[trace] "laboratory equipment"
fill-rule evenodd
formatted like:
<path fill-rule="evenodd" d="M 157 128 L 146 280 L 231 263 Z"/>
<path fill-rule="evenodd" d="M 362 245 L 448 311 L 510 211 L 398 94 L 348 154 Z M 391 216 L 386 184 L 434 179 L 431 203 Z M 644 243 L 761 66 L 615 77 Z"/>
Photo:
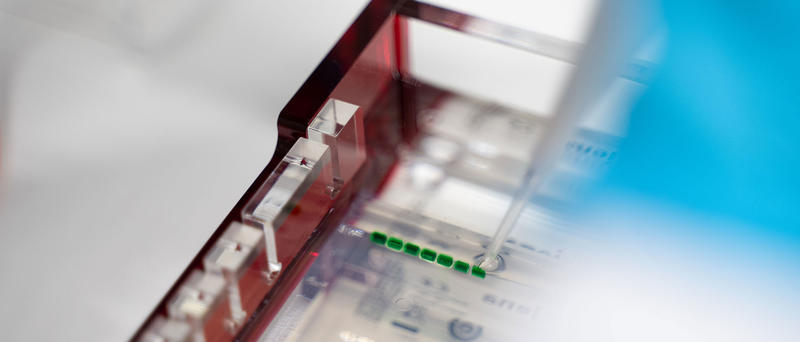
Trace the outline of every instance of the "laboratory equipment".
<path fill-rule="evenodd" d="M 602 173 L 616 157 L 615 148 L 621 134 L 619 105 L 638 90 L 649 69 L 645 61 L 627 61 L 620 72 L 580 73 L 587 60 L 616 61 L 625 49 L 602 49 L 497 22 L 425 2 L 372 0 L 281 112 L 278 121 L 278 144 L 272 159 L 133 338 L 138 341 L 527 341 L 536 337 L 543 301 L 553 289 L 550 280 L 561 264 L 569 261 L 569 249 L 591 240 L 591 234 L 572 224 L 565 208 L 581 193 L 583 184 Z"/>

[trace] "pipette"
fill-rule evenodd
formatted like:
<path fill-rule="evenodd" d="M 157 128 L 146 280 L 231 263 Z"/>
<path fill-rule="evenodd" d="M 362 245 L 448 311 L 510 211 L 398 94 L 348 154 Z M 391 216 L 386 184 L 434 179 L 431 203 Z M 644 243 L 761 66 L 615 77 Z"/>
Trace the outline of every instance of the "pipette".
<path fill-rule="evenodd" d="M 508 238 L 526 204 L 537 191 L 557 163 L 569 138 L 578 124 L 582 116 L 616 77 L 623 64 L 645 33 L 636 30 L 640 25 L 635 25 L 636 1 L 623 1 L 626 5 L 616 1 L 602 1 L 598 7 L 586 45 L 581 51 L 570 79 L 556 107 L 555 112 L 536 141 L 529 164 L 519 186 L 480 263 L 480 267 L 487 271 L 496 271 L 500 263 L 498 255 L 504 243 Z"/>

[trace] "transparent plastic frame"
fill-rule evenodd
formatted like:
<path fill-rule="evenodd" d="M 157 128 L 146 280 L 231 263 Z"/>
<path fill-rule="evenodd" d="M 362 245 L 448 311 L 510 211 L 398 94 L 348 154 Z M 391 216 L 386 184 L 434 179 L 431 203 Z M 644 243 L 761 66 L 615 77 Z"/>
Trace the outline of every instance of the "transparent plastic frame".
<path fill-rule="evenodd" d="M 286 318 L 285 306 L 298 296 L 313 298 L 314 293 L 330 291 L 329 285 L 361 261 L 352 261 L 345 267 L 330 253 L 371 253 L 365 260 L 384 260 L 393 253 L 368 247 L 367 233 L 390 227 L 398 238 L 437 246 L 467 263 L 473 263 L 476 251 L 486 246 L 503 202 L 500 198 L 518 186 L 538 132 L 547 128 L 553 97 L 559 96 L 582 45 L 417 1 L 372 0 L 282 111 L 278 120 L 278 144 L 272 159 L 134 338 L 143 341 L 161 326 L 165 317 L 190 324 L 194 336 L 214 336 L 215 340 L 258 340 L 267 335 L 287 338 L 300 333 L 270 329 L 271 322 Z M 584 129 L 568 145 L 561 172 L 533 202 L 544 207 L 570 200 L 576 185 L 614 158 L 615 136 Z M 569 234 L 560 231 L 537 235 L 542 243 L 534 246 L 520 236 L 508 241 L 504 256 L 514 264 L 502 276 L 488 275 L 487 279 L 469 278 L 465 288 L 480 288 L 501 278 L 518 282 L 530 282 L 529 272 L 539 275 L 556 263 Z M 173 308 L 174 298 L 185 296 L 196 282 L 198 273 L 224 282 L 211 311 L 224 313 L 222 328 L 208 326 L 212 319 L 192 319 Z M 560 226 L 559 219 L 528 209 L 526 219 L 543 227 Z M 384 266 L 368 265 L 367 283 L 377 287 L 383 277 L 393 277 Z M 635 62 L 620 79 L 631 84 L 646 77 L 648 70 Z M 464 43 L 470 49 L 432 50 L 441 41 Z M 427 272 L 416 259 L 399 263 L 421 276 Z M 345 337 L 354 340 L 363 337 L 349 330 Z M 447 281 L 463 279 L 456 273 L 445 276 Z M 442 328 L 433 335 L 444 338 L 447 328 Z M 529 66 L 523 69 L 508 68 L 513 63 Z"/>

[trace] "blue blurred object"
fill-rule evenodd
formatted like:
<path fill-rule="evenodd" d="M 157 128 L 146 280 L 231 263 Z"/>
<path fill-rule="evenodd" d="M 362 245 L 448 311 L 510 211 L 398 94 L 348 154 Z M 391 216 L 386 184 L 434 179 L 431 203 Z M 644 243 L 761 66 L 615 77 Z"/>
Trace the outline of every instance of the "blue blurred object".
<path fill-rule="evenodd" d="M 800 240 L 800 69 L 800 1 L 739 2 L 663 1 L 662 12 L 668 35 L 666 49 L 655 78 L 633 110 L 628 137 L 621 148 L 619 163 L 609 173 L 606 184 L 607 189 L 634 194 L 696 212 L 770 229 L 758 233 L 795 241 Z"/>

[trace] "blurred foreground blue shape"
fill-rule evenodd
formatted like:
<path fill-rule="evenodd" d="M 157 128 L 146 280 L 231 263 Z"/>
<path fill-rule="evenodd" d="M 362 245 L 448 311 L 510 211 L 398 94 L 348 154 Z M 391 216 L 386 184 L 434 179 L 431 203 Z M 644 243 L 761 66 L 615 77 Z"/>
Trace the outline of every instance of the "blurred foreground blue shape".
<path fill-rule="evenodd" d="M 727 2 L 663 1 L 662 12 L 668 35 L 664 57 L 653 81 L 633 110 L 628 137 L 622 147 L 619 162 L 609 174 L 605 185 L 610 189 L 648 198 L 684 209 L 769 229 L 760 233 L 794 241 L 800 240 L 800 102 L 800 5 L 797 1 Z"/>
<path fill-rule="evenodd" d="M 587 293 L 568 317 L 576 317 L 575 313 L 591 313 L 587 322 L 575 323 L 580 329 L 597 334 L 585 336 L 612 336 L 615 341 L 797 341 L 800 336 L 797 326 L 800 298 L 800 81 L 800 1 L 739 2 L 683 1 L 661 1 L 660 10 L 666 32 L 666 45 L 654 77 L 633 108 L 627 136 L 619 150 L 619 157 L 593 195 L 586 223 L 598 232 L 603 244 L 586 252 L 586 265 L 574 273 L 579 290 Z"/>

